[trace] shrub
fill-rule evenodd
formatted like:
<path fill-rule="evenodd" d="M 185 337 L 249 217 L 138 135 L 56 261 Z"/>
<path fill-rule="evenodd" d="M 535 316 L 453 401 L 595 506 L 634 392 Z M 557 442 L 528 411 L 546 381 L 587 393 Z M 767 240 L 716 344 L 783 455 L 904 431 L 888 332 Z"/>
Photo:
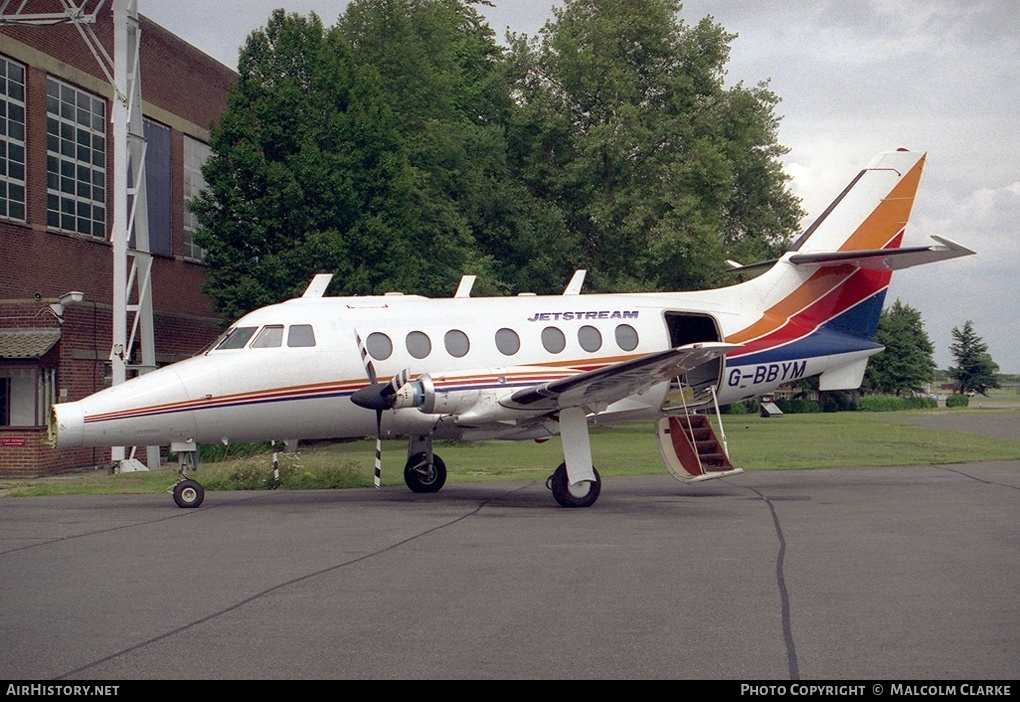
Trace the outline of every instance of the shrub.
<path fill-rule="evenodd" d="M 905 409 L 905 404 L 902 399 L 894 396 L 882 395 L 870 395 L 862 397 L 858 405 L 860 410 L 866 412 L 879 412 L 896 411 Z"/>
<path fill-rule="evenodd" d="M 937 400 L 933 398 L 924 396 L 900 397 L 885 395 L 862 396 L 858 406 L 861 411 L 877 412 L 898 411 L 912 409 L 933 409 L 937 407 Z"/>
<path fill-rule="evenodd" d="M 946 408 L 959 407 L 965 407 L 969 406 L 969 397 L 964 394 L 954 394 L 947 397 L 946 404 Z"/>
<path fill-rule="evenodd" d="M 247 458 L 273 450 L 269 441 L 263 442 L 238 442 L 225 445 L 221 443 L 204 444 L 199 447 L 200 463 L 222 461 L 239 458 Z"/>
<path fill-rule="evenodd" d="M 937 401 L 935 398 L 926 396 L 913 396 L 911 397 L 905 398 L 906 409 L 933 409 L 937 408 Z"/>
<path fill-rule="evenodd" d="M 825 401 L 822 408 L 822 412 L 856 411 L 858 408 L 857 403 L 852 393 L 834 392 L 826 393 Z"/>
<path fill-rule="evenodd" d="M 800 399 L 778 399 L 774 402 L 784 414 L 819 413 L 823 410 L 820 403 L 816 401 Z"/>

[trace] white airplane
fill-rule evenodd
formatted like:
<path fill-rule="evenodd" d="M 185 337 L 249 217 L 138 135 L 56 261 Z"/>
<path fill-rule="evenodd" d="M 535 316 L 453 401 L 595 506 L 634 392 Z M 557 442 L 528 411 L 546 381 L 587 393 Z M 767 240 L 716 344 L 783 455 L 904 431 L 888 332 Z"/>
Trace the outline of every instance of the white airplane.
<path fill-rule="evenodd" d="M 818 375 L 821 391 L 859 388 L 868 358 L 884 348 L 872 341 L 892 270 L 975 253 L 939 236 L 935 246 L 900 247 L 925 155 L 902 150 L 878 155 L 800 237 L 792 248 L 759 276 L 729 287 L 697 292 L 580 295 L 584 272 L 579 270 L 561 296 L 469 297 L 473 276 L 465 276 L 454 298 L 438 299 L 395 293 L 380 296 L 324 297 L 331 276 L 317 275 L 302 297 L 253 311 L 237 321 L 208 351 L 85 398 L 53 406 L 51 432 L 58 447 L 169 445 L 183 456 L 174 498 L 181 507 L 197 507 L 204 497 L 201 485 L 187 476 L 198 443 L 377 436 L 376 482 L 378 486 L 381 437 L 409 437 L 404 481 L 415 492 L 437 492 L 446 480 L 446 465 L 433 451 L 433 440 L 545 439 L 559 433 L 565 459 L 547 482 L 557 502 L 566 507 L 592 506 L 601 492 L 601 478 L 592 463 L 588 425 L 657 418 L 660 449 L 669 470 L 681 480 L 694 481 L 737 473 L 714 442 L 711 428 L 696 429 L 700 410 L 772 392 L 782 383 Z"/>

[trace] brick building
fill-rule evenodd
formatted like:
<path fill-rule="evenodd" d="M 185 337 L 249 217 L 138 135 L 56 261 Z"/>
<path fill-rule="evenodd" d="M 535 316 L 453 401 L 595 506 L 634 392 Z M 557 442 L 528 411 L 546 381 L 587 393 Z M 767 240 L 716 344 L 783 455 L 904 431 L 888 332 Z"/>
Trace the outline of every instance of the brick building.
<path fill-rule="evenodd" d="M 76 28 L 69 24 L 43 27 L 0 26 L 0 476 L 49 474 L 107 464 L 108 449 L 81 448 L 57 451 L 46 446 L 48 409 L 54 402 L 77 400 L 109 384 L 112 318 L 112 248 L 111 244 L 113 151 L 110 120 L 113 89 Z M 223 108 L 236 73 L 142 16 L 140 59 L 145 123 L 149 235 L 153 254 L 152 285 L 157 363 L 163 364 L 191 356 L 217 337 L 221 323 L 200 288 L 205 280 L 202 252 L 191 239 L 195 224 L 185 202 L 203 187 L 199 165 L 209 153 L 209 128 Z M 113 16 L 108 4 L 93 29 L 112 56 Z M 74 290 L 84 299 L 61 306 L 61 296 Z M 59 10 L 59 3 L 42 3 L 31 12 Z"/>

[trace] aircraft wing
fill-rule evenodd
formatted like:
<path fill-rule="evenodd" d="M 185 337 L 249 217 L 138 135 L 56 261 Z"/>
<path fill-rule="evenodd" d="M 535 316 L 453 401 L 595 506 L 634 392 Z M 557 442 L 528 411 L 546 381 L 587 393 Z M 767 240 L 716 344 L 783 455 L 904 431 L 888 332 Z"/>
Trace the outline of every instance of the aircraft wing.
<path fill-rule="evenodd" d="M 696 367 L 722 356 L 739 345 L 716 342 L 691 344 L 625 361 L 518 391 L 500 403 L 507 408 L 531 411 L 550 411 L 582 406 L 606 405 L 641 391 L 655 384 L 683 374 Z"/>

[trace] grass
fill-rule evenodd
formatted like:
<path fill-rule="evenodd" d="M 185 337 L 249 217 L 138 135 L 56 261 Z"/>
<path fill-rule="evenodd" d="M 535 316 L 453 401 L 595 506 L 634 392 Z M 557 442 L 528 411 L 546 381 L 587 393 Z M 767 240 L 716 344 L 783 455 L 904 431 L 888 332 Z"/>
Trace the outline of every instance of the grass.
<path fill-rule="evenodd" d="M 770 470 L 953 463 L 993 460 L 1020 460 L 1020 441 L 997 439 L 961 432 L 922 428 L 900 419 L 919 415 L 975 412 L 971 409 L 889 413 L 842 413 L 787 415 L 766 420 L 755 415 L 735 415 L 724 418 L 732 463 L 747 470 Z M 284 488 L 303 489 L 362 487 L 372 485 L 374 442 L 368 440 L 348 443 L 307 445 L 296 455 L 279 455 L 280 478 L 273 475 L 272 455 L 267 453 L 202 464 L 195 477 L 209 490 Z M 448 466 L 448 483 L 493 480 L 544 480 L 562 460 L 561 442 L 557 436 L 547 442 L 437 442 L 435 449 Z M 108 494 L 154 493 L 169 489 L 177 473 L 174 469 L 114 475 L 99 472 L 27 481 L 0 481 L 0 488 L 13 495 Z M 628 475 L 664 472 L 651 421 L 593 430 L 591 435 L 593 460 L 602 475 Z M 386 441 L 383 448 L 383 484 L 403 485 L 403 465 L 406 455 L 406 442 Z"/>

